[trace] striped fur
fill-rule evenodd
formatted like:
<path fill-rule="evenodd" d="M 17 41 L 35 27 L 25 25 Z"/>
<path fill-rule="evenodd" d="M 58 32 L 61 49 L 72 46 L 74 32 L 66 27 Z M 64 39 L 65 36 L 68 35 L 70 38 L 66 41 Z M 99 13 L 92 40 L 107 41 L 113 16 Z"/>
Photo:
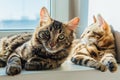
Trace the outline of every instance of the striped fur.
<path fill-rule="evenodd" d="M 46 8 L 44 7 L 43 7 L 40 12 L 40 24 L 35 30 L 31 38 L 31 35 L 26 35 L 28 36 L 22 35 L 25 37 L 21 37 L 21 35 L 15 36 L 11 36 L 11 37 L 5 39 L 8 40 L 6 41 L 4 40 L 2 41 L 6 44 L 7 41 L 10 42 L 7 46 L 8 55 L 6 52 L 6 50 L 1 50 L 7 55 L 7 59 L 6 74 L 11 75 L 15 75 L 20 73 L 22 69 L 29 70 L 42 70 L 53 69 L 59 67 L 66 59 L 70 53 L 71 49 L 71 45 L 74 38 L 74 31 L 78 24 L 79 20 L 77 17 L 73 19 L 67 23 L 65 24 L 61 22 L 51 19 L 48 13 Z M 5 66 L 5 63 L 2 59 L 0 62 L 0 65 L 4 66 Z M 3 37 L 2 39 L 4 39 Z M 4 48 L 6 49 L 6 47 Z M 25 38 L 27 39 L 24 39 Z M 3 45 L 4 47 L 4 44 Z M 4 65 L 3 64 L 4 62 Z"/>
<path fill-rule="evenodd" d="M 107 68 L 112 72 L 116 71 L 117 69 L 117 64 L 115 58 L 116 53 L 115 52 L 115 47 L 113 33 L 112 35 L 111 29 L 110 27 L 100 15 L 98 15 L 96 20 L 95 16 L 94 19 L 94 23 L 88 27 L 86 29 L 81 36 L 80 39 L 76 40 L 73 41 L 76 43 L 73 43 L 74 47 L 72 51 L 73 55 L 71 59 L 72 62 L 78 65 L 88 66 L 99 70 L 104 72 L 105 70 L 106 72 Z"/>

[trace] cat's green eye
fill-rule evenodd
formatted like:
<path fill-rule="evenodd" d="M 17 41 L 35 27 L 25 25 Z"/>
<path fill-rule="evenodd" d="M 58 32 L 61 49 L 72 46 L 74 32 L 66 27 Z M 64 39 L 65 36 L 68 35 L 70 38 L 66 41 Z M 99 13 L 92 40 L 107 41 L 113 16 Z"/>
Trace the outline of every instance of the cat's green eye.
<path fill-rule="evenodd" d="M 46 33 L 44 34 L 49 35 L 50 34 L 48 30 L 44 32 Z"/>
<path fill-rule="evenodd" d="M 60 34 L 58 38 L 60 39 L 58 40 L 62 40 L 66 37 L 62 34 L 61 35 Z"/>
<path fill-rule="evenodd" d="M 40 32 L 39 33 L 39 37 L 42 38 L 44 37 L 44 32 L 42 31 Z"/>
<path fill-rule="evenodd" d="M 39 32 L 39 37 L 42 38 L 49 38 L 50 33 L 49 33 L 48 29 L 47 31 L 43 31 Z"/>

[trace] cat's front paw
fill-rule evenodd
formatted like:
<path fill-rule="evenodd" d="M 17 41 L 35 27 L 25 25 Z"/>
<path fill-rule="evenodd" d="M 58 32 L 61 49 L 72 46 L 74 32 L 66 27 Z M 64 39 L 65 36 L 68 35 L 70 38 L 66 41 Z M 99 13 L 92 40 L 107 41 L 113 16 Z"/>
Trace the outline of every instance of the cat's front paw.
<path fill-rule="evenodd" d="M 117 71 L 117 66 L 118 66 L 116 62 L 113 62 L 109 61 L 108 64 L 108 70 L 109 68 L 110 72 L 114 72 Z"/>
<path fill-rule="evenodd" d="M 101 63 L 99 63 L 96 67 L 96 69 L 102 71 L 100 72 L 104 72 L 107 71 L 107 67 Z"/>
<path fill-rule="evenodd" d="M 11 75 L 15 75 L 20 73 L 22 69 L 20 65 L 12 64 L 8 65 L 7 64 L 6 70 L 6 74 Z"/>
<path fill-rule="evenodd" d="M 71 60 L 74 64 L 81 65 L 82 65 L 82 62 L 83 58 L 76 57 L 72 57 Z"/>
<path fill-rule="evenodd" d="M 87 66 L 93 68 L 94 68 L 100 71 L 105 72 L 107 69 L 107 67 L 101 63 L 96 61 L 92 59 L 83 58 L 78 56 L 76 57 L 72 57 L 71 60 L 74 64 Z"/>

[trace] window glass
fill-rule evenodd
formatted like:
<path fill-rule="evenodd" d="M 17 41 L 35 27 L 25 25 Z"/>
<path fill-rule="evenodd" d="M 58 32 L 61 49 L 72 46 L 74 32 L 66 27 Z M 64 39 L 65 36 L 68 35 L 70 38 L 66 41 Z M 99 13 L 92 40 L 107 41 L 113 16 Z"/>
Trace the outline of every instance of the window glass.
<path fill-rule="evenodd" d="M 50 0 L 0 0 L 0 30 L 5 29 L 34 29 L 37 25 L 39 21 L 40 16 L 39 18 L 40 9 L 44 6 L 49 10 L 50 13 Z"/>

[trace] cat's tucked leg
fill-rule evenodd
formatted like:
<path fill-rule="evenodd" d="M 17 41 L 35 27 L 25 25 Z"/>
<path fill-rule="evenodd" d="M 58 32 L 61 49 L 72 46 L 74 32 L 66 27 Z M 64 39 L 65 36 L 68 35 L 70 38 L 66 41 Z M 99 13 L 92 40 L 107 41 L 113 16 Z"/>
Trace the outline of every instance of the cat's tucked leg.
<path fill-rule="evenodd" d="M 37 57 L 38 58 L 31 58 L 33 59 L 29 60 L 28 61 L 25 65 L 25 70 L 31 70 L 29 71 L 34 70 L 43 70 L 52 69 L 56 68 L 60 66 L 60 64 L 58 64 L 54 61 L 52 61 L 49 59 L 45 59 Z"/>
<path fill-rule="evenodd" d="M 110 53 L 106 53 L 102 58 L 100 62 L 107 66 L 110 71 L 113 72 L 117 71 L 117 66 L 118 66 L 114 56 L 112 56 L 114 55 Z"/>
<path fill-rule="evenodd" d="M 106 66 L 95 60 L 95 59 L 85 55 L 76 55 L 72 57 L 71 60 L 72 62 L 78 65 L 88 66 L 89 67 L 94 68 L 103 72 L 107 70 Z"/>
<path fill-rule="evenodd" d="M 15 75 L 20 73 L 22 69 L 21 63 L 21 59 L 20 58 L 17 54 L 13 53 L 10 57 L 7 62 L 6 73 L 6 74 L 11 75 Z"/>

